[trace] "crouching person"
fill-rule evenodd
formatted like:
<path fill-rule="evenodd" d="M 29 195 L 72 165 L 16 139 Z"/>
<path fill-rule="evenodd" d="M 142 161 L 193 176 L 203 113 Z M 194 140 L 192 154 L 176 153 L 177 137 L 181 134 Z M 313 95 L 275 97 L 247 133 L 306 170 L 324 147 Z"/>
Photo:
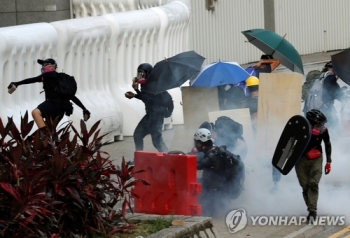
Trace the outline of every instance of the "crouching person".
<path fill-rule="evenodd" d="M 237 198 L 243 189 L 244 177 L 244 166 L 239 156 L 227 151 L 225 146 L 216 147 L 213 142 L 210 130 L 203 128 L 199 128 L 194 135 L 194 145 L 198 152 L 202 152 L 205 156 L 197 156 L 197 170 L 203 170 L 202 181 L 202 193 L 199 198 L 199 201 L 202 206 L 202 212 L 204 216 L 219 216 L 227 213 L 230 208 L 229 206 L 230 201 Z"/>

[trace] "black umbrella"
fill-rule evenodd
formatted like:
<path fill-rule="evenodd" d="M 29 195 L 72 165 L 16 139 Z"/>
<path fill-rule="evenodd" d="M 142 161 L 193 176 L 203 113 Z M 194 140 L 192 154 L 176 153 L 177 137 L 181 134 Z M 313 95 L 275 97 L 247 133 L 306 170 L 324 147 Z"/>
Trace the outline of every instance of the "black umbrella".
<path fill-rule="evenodd" d="M 168 58 L 157 63 L 156 64 L 149 75 L 147 76 L 147 80 L 141 89 L 155 94 L 157 94 L 167 90 L 181 86 L 184 83 L 194 75 L 198 73 L 200 70 L 205 58 L 198 54 L 194 51 L 189 51 L 180 53 L 170 58 Z"/>
<path fill-rule="evenodd" d="M 350 85 L 350 48 L 331 56 L 332 62 L 333 72 L 341 79 L 346 83 L 349 85 Z"/>

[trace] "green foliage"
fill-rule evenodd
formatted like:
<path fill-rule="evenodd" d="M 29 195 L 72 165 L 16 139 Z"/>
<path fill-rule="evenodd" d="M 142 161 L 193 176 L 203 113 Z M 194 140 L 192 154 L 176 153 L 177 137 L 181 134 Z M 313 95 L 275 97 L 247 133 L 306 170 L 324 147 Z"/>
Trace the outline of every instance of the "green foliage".
<path fill-rule="evenodd" d="M 145 237 L 149 235 L 153 234 L 159 231 L 167 228 L 170 227 L 173 220 L 172 218 L 167 218 L 159 217 L 159 218 L 147 220 L 131 220 L 130 222 L 136 226 L 135 230 L 130 230 L 130 232 L 121 234 L 117 233 L 115 238 L 133 238 L 138 236 L 142 236 Z M 106 238 L 101 236 L 97 238 Z"/>
<path fill-rule="evenodd" d="M 28 122 L 28 112 L 21 119 L 20 131 L 15 125 L 12 118 L 8 118 L 6 126 L 0 118 L 0 237 L 48 237 L 52 238 L 65 237 L 88 237 L 92 234 L 105 234 L 110 235 L 133 228 L 124 217 L 128 207 L 132 212 L 131 201 L 136 195 L 132 193 L 131 188 L 137 183 L 148 185 L 145 181 L 133 179 L 133 174 L 143 171 L 133 172 L 133 167 L 123 161 L 120 168 L 113 165 L 108 153 L 100 150 L 103 145 L 100 142 L 104 135 L 100 136 L 99 121 L 88 130 L 82 119 L 80 123 L 80 134 L 70 121 L 56 130 L 55 122 L 51 121 L 46 122 L 47 128 L 36 130 L 33 134 L 28 136 L 33 127 L 33 121 Z M 122 210 L 113 209 L 117 203 L 122 203 Z M 73 130 L 74 136 L 69 135 Z"/>
<path fill-rule="evenodd" d="M 149 232 L 154 233 L 159 231 L 170 226 L 172 221 L 170 219 L 158 218 L 154 220 L 148 220 L 144 222 L 144 224 L 148 224 L 149 230 Z"/>

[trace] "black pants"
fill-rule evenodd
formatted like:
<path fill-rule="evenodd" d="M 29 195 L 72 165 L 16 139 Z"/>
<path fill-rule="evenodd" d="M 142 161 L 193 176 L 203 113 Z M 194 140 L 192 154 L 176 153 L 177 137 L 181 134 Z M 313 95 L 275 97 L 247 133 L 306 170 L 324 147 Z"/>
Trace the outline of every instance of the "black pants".
<path fill-rule="evenodd" d="M 168 152 L 168 149 L 162 138 L 162 130 L 164 119 L 162 116 L 155 115 L 147 113 L 141 120 L 138 124 L 134 132 L 133 136 L 136 149 L 137 150 L 143 150 L 144 145 L 143 144 L 143 139 L 146 135 L 150 134 L 152 139 L 153 146 L 160 152 Z"/>

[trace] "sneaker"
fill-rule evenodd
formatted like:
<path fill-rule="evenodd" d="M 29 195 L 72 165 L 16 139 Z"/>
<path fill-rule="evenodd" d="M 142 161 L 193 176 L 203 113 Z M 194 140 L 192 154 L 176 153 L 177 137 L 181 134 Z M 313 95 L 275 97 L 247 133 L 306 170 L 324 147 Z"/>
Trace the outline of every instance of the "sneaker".
<path fill-rule="evenodd" d="M 317 215 L 316 211 L 310 211 L 307 217 L 307 220 L 310 221 L 311 220 L 312 221 L 316 220 Z"/>

